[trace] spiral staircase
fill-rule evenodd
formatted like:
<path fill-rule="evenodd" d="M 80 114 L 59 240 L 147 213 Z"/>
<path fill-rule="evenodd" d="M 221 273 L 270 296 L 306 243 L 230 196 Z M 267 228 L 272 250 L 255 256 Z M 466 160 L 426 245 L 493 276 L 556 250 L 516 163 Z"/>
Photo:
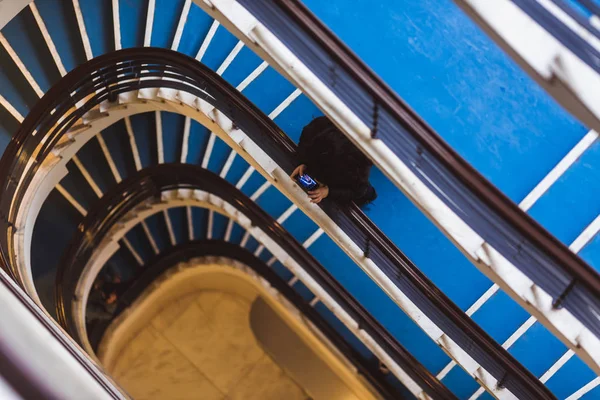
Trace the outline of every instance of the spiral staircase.
<path fill-rule="evenodd" d="M 240 268 L 282 297 L 334 346 L 376 398 L 600 399 L 598 324 L 599 215 L 598 138 L 592 88 L 571 87 L 578 104 L 531 71 L 531 57 L 509 57 L 468 17 L 472 18 L 506 50 L 517 49 L 509 28 L 503 31 L 477 1 L 447 1 L 322 2 L 227 0 L 39 0 L 6 6 L 17 8 L 0 31 L 0 143 L 4 155 L 0 163 L 3 281 L 63 344 L 104 390 L 87 392 L 87 398 L 121 398 L 129 396 L 104 373 L 97 357 L 110 322 L 98 324 L 86 317 L 87 299 L 97 276 L 110 269 L 124 278 L 128 288 L 112 318 L 121 321 L 152 282 L 199 256 L 232 257 L 254 267 Z M 380 197 L 365 210 L 335 204 L 313 205 L 288 177 L 295 166 L 294 151 L 303 127 L 325 113 L 376 163 L 370 178 Z M 545 7 L 557 16 L 567 15 L 587 28 L 586 43 L 598 52 L 599 31 L 581 21 L 594 21 L 594 3 L 553 1 Z M 20 389 L 20 397 L 57 398 Z M 50 319 L 55 319 L 90 359 Z M 562 104 L 586 125 L 560 108 Z"/>

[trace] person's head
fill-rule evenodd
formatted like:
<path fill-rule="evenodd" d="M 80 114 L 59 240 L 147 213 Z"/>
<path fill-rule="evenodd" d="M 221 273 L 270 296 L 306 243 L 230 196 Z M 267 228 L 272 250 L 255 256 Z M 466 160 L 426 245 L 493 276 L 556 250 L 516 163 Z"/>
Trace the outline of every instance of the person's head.
<path fill-rule="evenodd" d="M 373 162 L 365 155 L 352 143 L 349 141 L 343 145 L 340 152 L 340 156 L 344 161 L 345 165 L 353 167 L 359 170 L 373 165 Z"/>
<path fill-rule="evenodd" d="M 312 137 L 308 140 L 306 144 L 313 154 L 317 154 L 323 156 L 328 155 L 332 155 L 336 152 L 335 140 L 332 136 L 330 131 L 323 131 Z"/>
<path fill-rule="evenodd" d="M 102 287 L 104 283 L 104 280 L 100 277 L 95 281 L 93 286 L 94 290 L 101 290 Z"/>

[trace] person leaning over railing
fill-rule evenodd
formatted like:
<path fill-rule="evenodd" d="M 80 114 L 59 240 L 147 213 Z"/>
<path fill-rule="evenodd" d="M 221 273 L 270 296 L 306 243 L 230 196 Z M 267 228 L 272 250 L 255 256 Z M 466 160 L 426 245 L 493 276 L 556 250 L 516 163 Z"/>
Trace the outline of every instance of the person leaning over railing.
<path fill-rule="evenodd" d="M 357 149 L 339 129 L 326 117 L 318 117 L 309 123 L 302 131 L 297 151 L 298 168 L 297 166 L 290 176 L 295 179 L 308 175 L 319 184 L 307 191 L 312 203 L 317 204 L 328 197 L 335 201 L 342 203 L 354 202 L 359 206 L 364 206 L 376 199 L 377 193 L 369 181 L 370 170 L 373 164 L 361 151 Z"/>
<path fill-rule="evenodd" d="M 89 295 L 86 315 L 88 322 L 108 320 L 112 318 L 116 308 L 118 300 L 128 285 L 121 281 L 121 275 L 117 272 L 111 271 L 111 274 L 106 272 L 97 278 Z"/>
<path fill-rule="evenodd" d="M 107 309 L 105 292 L 103 292 L 102 287 L 104 283 L 102 279 L 98 279 L 94 284 L 90 293 L 88 297 L 86 313 L 86 321 L 89 323 L 94 323 L 98 321 L 103 321 L 108 320 L 112 317 L 112 313 Z"/>

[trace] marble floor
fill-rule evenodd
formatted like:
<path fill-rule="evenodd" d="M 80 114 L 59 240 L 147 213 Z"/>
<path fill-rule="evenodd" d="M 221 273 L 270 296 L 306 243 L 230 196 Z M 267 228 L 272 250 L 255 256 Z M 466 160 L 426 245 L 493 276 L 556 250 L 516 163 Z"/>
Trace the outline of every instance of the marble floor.
<path fill-rule="evenodd" d="M 284 373 L 258 345 L 250 328 L 249 317 L 251 303 L 244 298 L 221 292 L 203 291 L 188 295 L 166 306 L 140 332 L 117 358 L 113 370 L 108 372 L 136 399 L 149 400 L 154 399 L 183 400 L 190 399 L 213 400 L 305 400 L 309 398 L 301 388 Z"/>

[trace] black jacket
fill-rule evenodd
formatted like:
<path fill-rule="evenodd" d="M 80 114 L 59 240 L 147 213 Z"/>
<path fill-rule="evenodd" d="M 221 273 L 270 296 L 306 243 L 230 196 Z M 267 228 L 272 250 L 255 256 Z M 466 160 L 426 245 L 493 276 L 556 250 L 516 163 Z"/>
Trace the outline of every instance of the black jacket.
<path fill-rule="evenodd" d="M 369 176 L 372 163 L 361 151 L 357 149 L 343 133 L 326 117 L 318 117 L 312 121 L 303 129 L 297 151 L 298 163 L 305 164 L 308 168 L 307 173 L 313 178 L 329 187 L 329 197 L 339 202 L 347 203 L 354 201 L 360 206 L 374 200 L 376 196 L 375 191 L 369 182 Z"/>

